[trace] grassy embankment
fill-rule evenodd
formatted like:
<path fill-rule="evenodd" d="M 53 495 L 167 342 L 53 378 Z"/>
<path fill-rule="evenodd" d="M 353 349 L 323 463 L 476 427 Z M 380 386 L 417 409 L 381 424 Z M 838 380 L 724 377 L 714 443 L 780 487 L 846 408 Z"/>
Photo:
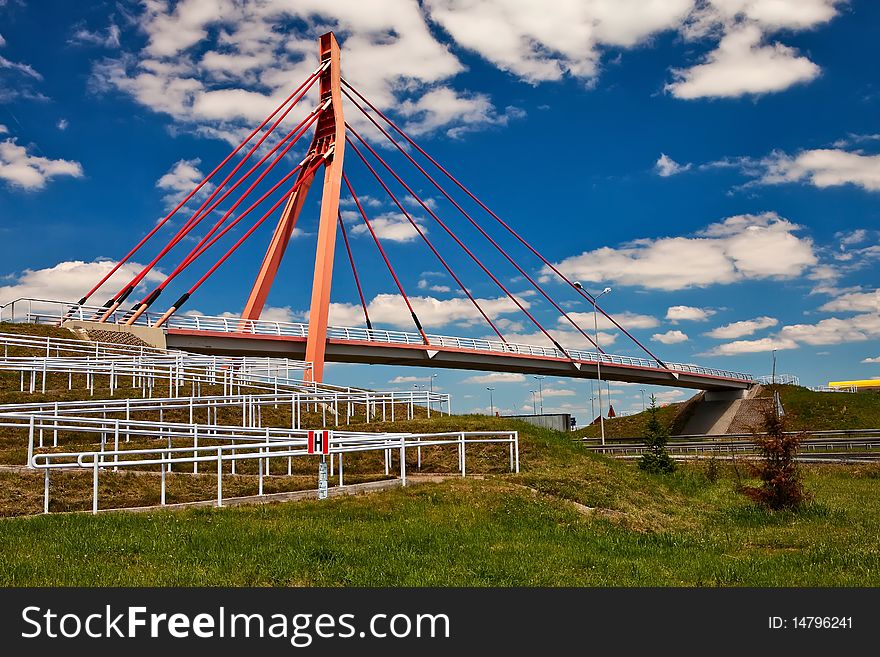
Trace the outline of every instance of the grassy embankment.
<path fill-rule="evenodd" d="M 482 478 L 455 479 L 357 497 L 217 510 L 164 511 L 147 513 L 74 514 L 0 519 L 0 585 L 485 585 L 627 585 L 880 586 L 880 555 L 876 543 L 880 530 L 880 468 L 870 465 L 805 467 L 807 487 L 814 499 L 804 512 L 771 514 L 758 510 L 733 490 L 739 478 L 730 466 L 722 466 L 721 479 L 709 481 L 701 464 L 689 465 L 671 477 L 642 474 L 634 465 L 586 453 L 566 435 L 500 419 L 470 415 L 395 424 L 414 430 L 514 428 L 520 430 L 522 474 L 503 474 L 504 453 L 488 448 L 467 453 L 474 472 L 490 472 Z M 426 470 L 452 469 L 454 455 L 436 454 Z M 19 491 L 39 496 L 39 479 Z M 363 463 L 363 469 L 378 472 L 378 463 Z M 14 490 L 5 479 L 0 490 Z"/>

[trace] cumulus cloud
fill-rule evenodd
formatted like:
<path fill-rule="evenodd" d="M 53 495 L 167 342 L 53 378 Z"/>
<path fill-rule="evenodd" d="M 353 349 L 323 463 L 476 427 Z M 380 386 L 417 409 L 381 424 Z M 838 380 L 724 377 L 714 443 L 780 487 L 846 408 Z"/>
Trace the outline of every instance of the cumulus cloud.
<path fill-rule="evenodd" d="M 776 318 L 765 316 L 754 318 L 754 319 L 738 321 L 717 327 L 706 333 L 704 335 L 714 338 L 721 339 L 731 339 L 738 338 L 750 335 L 760 330 L 776 326 L 779 322 Z"/>
<path fill-rule="evenodd" d="M 620 313 L 614 313 L 611 317 L 626 329 L 638 329 L 653 328 L 659 325 L 658 319 L 652 316 L 625 311 Z M 584 329 L 592 328 L 594 324 L 592 312 L 567 312 L 569 317 Z M 596 317 L 596 325 L 601 330 L 618 330 L 610 320 L 599 312 Z M 560 316 L 557 321 L 560 326 L 570 326 L 567 320 Z"/>
<path fill-rule="evenodd" d="M 764 43 L 765 32 L 758 24 L 750 23 L 731 27 L 719 43 L 717 48 L 707 55 L 705 62 L 686 69 L 673 70 L 675 80 L 665 88 L 677 98 L 690 99 L 709 97 L 736 97 L 749 94 L 757 95 L 784 90 L 795 84 L 807 82 L 819 76 L 820 68 L 807 58 L 799 55 L 795 49 L 777 42 L 770 44 Z"/>
<path fill-rule="evenodd" d="M 19 298 L 38 298 L 73 302 L 79 299 L 99 280 L 111 270 L 115 262 L 108 260 L 87 261 L 63 261 L 53 266 L 40 269 L 28 269 L 0 278 L 4 283 L 0 288 L 0 304 Z M 102 289 L 115 292 L 141 271 L 144 265 L 134 262 L 127 262 L 105 284 Z M 166 276 L 159 270 L 153 269 L 145 278 L 138 290 L 143 290 L 149 285 L 161 282 Z"/>
<path fill-rule="evenodd" d="M 409 299 L 424 328 L 438 328 L 454 323 L 463 322 L 467 323 L 484 322 L 479 312 L 467 298 L 440 299 L 424 296 L 413 296 Z M 374 324 L 391 326 L 406 330 L 415 330 L 410 313 L 402 297 L 398 294 L 379 294 L 367 304 L 370 319 Z M 356 326 L 363 323 L 363 309 L 359 304 L 331 303 L 329 314 L 331 324 L 342 326 Z M 512 300 L 506 297 L 476 299 L 489 317 L 494 319 L 502 315 L 520 312 Z M 521 300 L 525 308 L 529 307 L 528 302 Z"/>
<path fill-rule="evenodd" d="M 661 154 L 657 161 L 655 162 L 654 169 L 657 174 L 662 177 L 669 177 L 683 172 L 689 170 L 692 166 L 691 162 L 683 165 L 669 157 L 664 153 Z"/>
<path fill-rule="evenodd" d="M 402 214 L 389 212 L 370 219 L 373 230 L 380 241 L 390 241 L 400 243 L 406 243 L 419 239 L 419 234 L 406 217 Z M 370 236 L 369 229 L 365 223 L 358 223 L 351 230 L 352 235 L 363 235 Z M 414 222 L 418 225 L 423 233 L 429 232 L 420 219 L 413 217 Z"/>
<path fill-rule="evenodd" d="M 463 380 L 462 383 L 479 384 L 514 383 L 525 382 L 525 375 L 519 373 L 497 372 L 485 374 L 472 376 Z"/>
<path fill-rule="evenodd" d="M 682 321 L 707 321 L 710 316 L 714 315 L 716 311 L 706 308 L 701 308 L 683 305 L 679 305 L 668 307 L 666 315 L 666 319 L 674 323 Z"/>
<path fill-rule="evenodd" d="M 853 292 L 844 294 L 826 303 L 820 307 L 820 311 L 833 312 L 869 312 L 880 313 L 880 289 L 876 289 L 868 292 Z"/>
<path fill-rule="evenodd" d="M 803 182 L 819 188 L 847 185 L 854 185 L 868 191 L 880 191 L 880 155 L 873 155 L 836 149 L 814 149 L 802 151 L 791 156 L 781 152 L 775 152 L 758 162 L 756 183 L 769 185 L 786 183 Z"/>
<path fill-rule="evenodd" d="M 397 376 L 388 382 L 392 384 L 411 383 L 429 382 L 431 378 L 430 376 Z"/>
<path fill-rule="evenodd" d="M 870 357 L 866 358 L 861 361 L 863 363 L 880 363 L 880 356 L 876 357 Z"/>
<path fill-rule="evenodd" d="M 176 162 L 156 183 L 156 187 L 165 193 L 163 200 L 167 210 L 174 207 L 184 198 L 204 179 L 205 175 L 198 167 L 201 161 L 199 158 L 193 159 L 182 159 Z M 213 184 L 209 182 L 201 188 L 193 199 L 200 200 L 209 194 L 213 188 Z"/>
<path fill-rule="evenodd" d="M 653 334 L 651 340 L 665 344 L 674 344 L 688 341 L 689 337 L 683 332 L 679 330 L 670 330 L 662 333 Z"/>
<path fill-rule="evenodd" d="M 828 345 L 867 341 L 880 339 L 880 314 L 873 312 L 860 314 L 844 319 L 833 317 L 821 320 L 813 324 L 797 324 L 783 326 L 776 335 L 754 340 L 741 340 L 720 345 L 708 351 L 704 355 L 730 356 L 745 353 L 764 352 L 773 349 L 793 349 L 803 345 Z"/>
<path fill-rule="evenodd" d="M 15 137 L 8 137 L 0 143 L 0 179 L 5 180 L 8 185 L 26 190 L 33 191 L 44 188 L 49 181 L 54 178 L 64 176 L 79 178 L 83 176 L 83 169 L 79 162 L 61 159 L 52 159 L 32 154 L 27 147 L 19 145 Z M 8 134 L 8 129 L 4 126 L 0 126 L 0 134 Z"/>
<path fill-rule="evenodd" d="M 800 226 L 772 212 L 756 215 L 736 215 L 709 226 L 692 237 L 647 238 L 633 241 L 617 248 L 605 247 L 567 258 L 555 266 L 568 276 L 580 280 L 674 291 L 687 288 L 732 283 L 744 280 L 789 279 L 797 277 L 818 261 L 811 239 L 799 236 Z M 550 280 L 550 269 L 542 270 L 542 280 Z"/>
<path fill-rule="evenodd" d="M 740 340 L 720 345 L 709 350 L 702 355 L 709 356 L 732 356 L 749 353 L 754 353 L 769 352 L 772 350 L 778 350 L 793 349 L 799 346 L 795 340 L 775 337 L 766 337 L 753 340 Z"/>

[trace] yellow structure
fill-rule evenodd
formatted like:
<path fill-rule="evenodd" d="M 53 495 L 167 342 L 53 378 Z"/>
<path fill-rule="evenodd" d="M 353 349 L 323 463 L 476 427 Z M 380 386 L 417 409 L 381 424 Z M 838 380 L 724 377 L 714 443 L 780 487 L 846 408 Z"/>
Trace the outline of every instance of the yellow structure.
<path fill-rule="evenodd" d="M 880 390 L 880 379 L 871 379 L 867 380 L 837 381 L 827 383 L 829 388 L 844 388 L 860 390 Z"/>

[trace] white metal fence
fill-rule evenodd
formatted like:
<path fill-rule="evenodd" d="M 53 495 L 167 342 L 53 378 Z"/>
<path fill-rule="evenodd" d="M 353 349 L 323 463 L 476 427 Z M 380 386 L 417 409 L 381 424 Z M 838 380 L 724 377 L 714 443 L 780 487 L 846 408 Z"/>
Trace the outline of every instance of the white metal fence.
<path fill-rule="evenodd" d="M 720 369 L 703 367 L 695 364 L 666 362 L 665 366 L 651 359 L 571 349 L 566 353 L 552 347 L 508 343 L 498 340 L 456 337 L 428 334 L 429 346 L 452 347 L 461 349 L 558 358 L 571 358 L 579 362 L 630 366 L 704 375 L 751 382 L 753 378 L 750 374 Z M 308 331 L 308 324 L 288 322 L 179 314 L 171 317 L 165 324 L 165 328 L 228 333 L 241 333 L 306 338 Z M 10 321 L 24 321 L 36 323 L 57 323 L 63 318 L 88 320 L 100 317 L 105 309 L 48 300 L 30 299 L 19 299 L 0 308 L 0 317 L 6 316 Z M 330 326 L 327 331 L 330 339 L 376 343 L 425 345 L 421 335 L 404 331 Z M 161 314 L 146 312 L 137 320 L 137 324 L 151 326 L 157 322 Z M 125 321 L 128 311 L 118 310 L 107 321 L 121 323 Z"/>

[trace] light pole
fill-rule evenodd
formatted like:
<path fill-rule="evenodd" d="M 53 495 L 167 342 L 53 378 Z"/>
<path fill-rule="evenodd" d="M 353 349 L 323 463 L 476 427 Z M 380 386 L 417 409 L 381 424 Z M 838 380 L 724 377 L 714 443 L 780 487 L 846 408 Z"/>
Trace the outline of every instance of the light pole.
<path fill-rule="evenodd" d="M 597 362 L 598 394 L 599 415 L 600 421 L 601 445 L 605 444 L 604 420 L 603 416 L 601 394 L 601 384 L 602 384 L 600 363 L 601 359 L 597 321 L 597 300 L 602 296 L 611 292 L 611 287 L 606 287 L 599 295 L 594 296 L 585 290 L 580 282 L 576 281 L 572 284 L 587 296 L 593 306 L 594 324 L 594 340 L 597 350 Z"/>
<path fill-rule="evenodd" d="M 433 381 L 438 375 L 435 373 L 431 375 L 430 380 L 430 392 L 433 393 Z"/>
<path fill-rule="evenodd" d="M 640 392 L 642 397 L 643 409 L 643 413 L 646 409 L 645 398 L 645 391 L 644 389 L 640 389 Z"/>
<path fill-rule="evenodd" d="M 533 408 L 533 415 L 537 415 L 536 395 L 537 391 L 535 390 L 531 390 L 528 392 L 530 392 L 532 396 Z"/>
<path fill-rule="evenodd" d="M 494 417 L 495 414 L 494 411 L 493 394 L 494 388 L 490 387 L 486 387 L 486 390 L 489 391 L 490 401 L 490 415 Z"/>
<path fill-rule="evenodd" d="M 537 375 L 532 377 L 538 381 L 539 385 L 539 397 L 541 413 L 543 415 L 544 412 L 543 401 L 542 380 L 545 376 Z"/>

